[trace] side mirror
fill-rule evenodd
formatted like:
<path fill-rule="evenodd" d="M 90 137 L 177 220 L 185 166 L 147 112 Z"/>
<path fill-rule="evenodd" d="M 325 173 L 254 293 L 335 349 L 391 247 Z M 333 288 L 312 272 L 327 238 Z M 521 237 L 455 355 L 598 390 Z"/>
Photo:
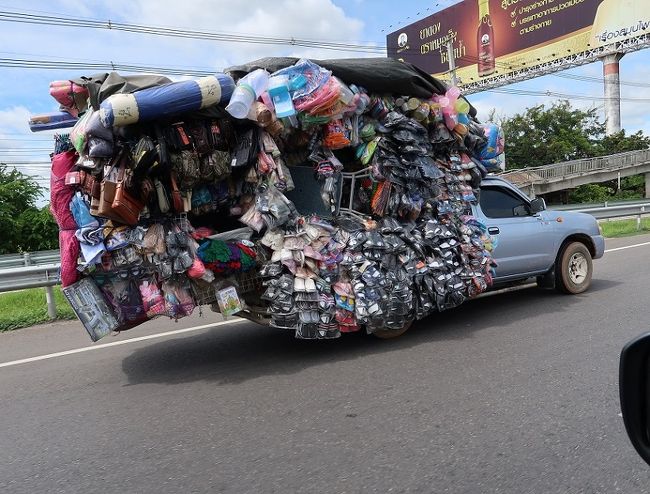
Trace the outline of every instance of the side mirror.
<path fill-rule="evenodd" d="M 627 343 L 623 349 L 620 357 L 619 380 L 619 385 L 621 408 L 623 419 L 629 438 L 639 455 L 650 465 L 650 400 L 650 395 L 648 387 L 650 374 L 650 332 Z"/>
<path fill-rule="evenodd" d="M 530 203 L 531 212 L 532 214 L 536 214 L 542 211 L 546 210 L 546 204 L 544 199 L 542 198 L 534 198 Z"/>

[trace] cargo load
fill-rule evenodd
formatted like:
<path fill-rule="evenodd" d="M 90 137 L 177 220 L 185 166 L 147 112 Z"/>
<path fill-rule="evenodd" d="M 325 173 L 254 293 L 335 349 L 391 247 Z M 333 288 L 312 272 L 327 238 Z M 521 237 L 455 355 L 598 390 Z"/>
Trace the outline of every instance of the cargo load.
<path fill-rule="evenodd" d="M 470 214 L 484 176 L 501 162 L 504 139 L 497 126 L 478 123 L 475 110 L 456 87 L 449 87 L 411 65 L 390 59 L 315 60 L 267 57 L 212 76 L 175 82 L 160 76 L 125 76 L 112 72 L 53 82 L 50 91 L 70 118 L 51 118 L 52 125 L 74 124 L 69 134 L 57 134 L 51 174 L 51 210 L 60 228 L 61 279 L 65 294 L 94 341 L 114 331 L 125 331 L 155 317 L 181 318 L 206 305 L 226 317 L 235 315 L 292 332 L 299 339 L 327 339 L 360 330 L 385 336 L 402 332 L 415 320 L 457 306 L 489 289 L 495 264 L 490 254 L 492 240 L 483 224 Z"/>

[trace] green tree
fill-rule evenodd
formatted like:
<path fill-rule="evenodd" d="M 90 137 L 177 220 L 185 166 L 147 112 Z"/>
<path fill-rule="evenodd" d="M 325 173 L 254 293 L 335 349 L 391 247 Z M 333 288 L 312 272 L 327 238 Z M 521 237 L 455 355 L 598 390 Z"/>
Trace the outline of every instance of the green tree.
<path fill-rule="evenodd" d="M 591 203 L 604 202 L 612 199 L 615 190 L 605 185 L 595 184 L 586 184 L 578 187 L 572 191 L 569 196 L 569 203 Z"/>
<path fill-rule="evenodd" d="M 57 248 L 58 240 L 58 228 L 47 208 L 37 208 L 36 203 L 43 194 L 43 189 L 30 177 L 14 169 L 8 169 L 6 165 L 0 164 L 0 233 L 0 254 Z"/>
<path fill-rule="evenodd" d="M 650 136 L 644 135 L 642 131 L 629 135 L 626 135 L 625 129 L 620 132 L 609 136 L 604 136 L 598 145 L 598 156 L 613 154 L 650 148 Z"/>
<path fill-rule="evenodd" d="M 605 125 L 599 121 L 596 108 L 585 111 L 573 108 L 568 101 L 562 100 L 548 107 L 541 105 L 528 108 L 522 113 L 500 120 L 506 139 L 506 161 L 508 169 L 531 167 L 589 157 L 597 155 L 599 141 L 604 137 Z"/>
<path fill-rule="evenodd" d="M 582 110 L 573 108 L 568 101 L 563 100 L 555 103 L 550 106 L 540 105 L 529 108 L 523 112 L 508 118 L 501 118 L 500 123 L 504 130 L 506 146 L 506 167 L 510 169 L 539 166 L 571 160 L 594 157 L 650 148 L 650 138 L 641 131 L 628 135 L 623 131 L 609 136 L 605 135 L 605 124 L 599 120 L 596 109 Z M 625 177 L 621 182 L 621 191 L 616 191 L 617 183 L 589 184 L 576 188 L 570 195 L 570 202 L 598 202 L 643 197 L 645 184 L 643 176 Z M 494 118 L 493 111 L 489 118 Z"/>

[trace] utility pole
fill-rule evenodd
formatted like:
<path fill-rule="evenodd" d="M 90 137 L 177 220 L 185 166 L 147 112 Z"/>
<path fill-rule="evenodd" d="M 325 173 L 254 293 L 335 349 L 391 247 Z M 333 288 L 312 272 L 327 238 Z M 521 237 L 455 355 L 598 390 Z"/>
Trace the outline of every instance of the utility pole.
<path fill-rule="evenodd" d="M 453 47 L 453 43 L 450 41 L 446 44 L 448 60 L 449 68 L 449 73 L 451 78 L 451 82 L 453 86 L 457 86 L 458 82 L 457 78 L 456 71 L 455 57 Z"/>

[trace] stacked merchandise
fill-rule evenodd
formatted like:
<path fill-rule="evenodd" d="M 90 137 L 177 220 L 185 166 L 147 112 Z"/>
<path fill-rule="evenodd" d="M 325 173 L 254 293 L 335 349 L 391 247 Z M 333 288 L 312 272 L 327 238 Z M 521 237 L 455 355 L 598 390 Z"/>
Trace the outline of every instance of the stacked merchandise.
<path fill-rule="evenodd" d="M 62 256 L 61 277 L 65 293 L 94 340 L 159 316 L 182 318 L 201 305 L 210 305 L 226 316 L 236 313 L 293 332 L 298 339 L 334 338 L 351 331 L 398 331 L 433 312 L 449 309 L 486 290 L 491 283 L 490 239 L 484 226 L 470 215 L 486 167 L 498 167 L 504 141 L 496 126 L 480 126 L 471 115 L 474 111 L 456 88 L 447 88 L 408 65 L 394 61 L 333 61 L 316 64 L 308 60 L 267 59 L 214 76 L 176 83 L 146 76 L 122 77 L 114 73 L 71 81 L 73 92 L 57 95 L 63 110 L 80 115 L 68 138 L 59 137 L 52 165 L 51 209 L 59 224 Z M 78 94 L 88 94 L 83 104 Z"/>

